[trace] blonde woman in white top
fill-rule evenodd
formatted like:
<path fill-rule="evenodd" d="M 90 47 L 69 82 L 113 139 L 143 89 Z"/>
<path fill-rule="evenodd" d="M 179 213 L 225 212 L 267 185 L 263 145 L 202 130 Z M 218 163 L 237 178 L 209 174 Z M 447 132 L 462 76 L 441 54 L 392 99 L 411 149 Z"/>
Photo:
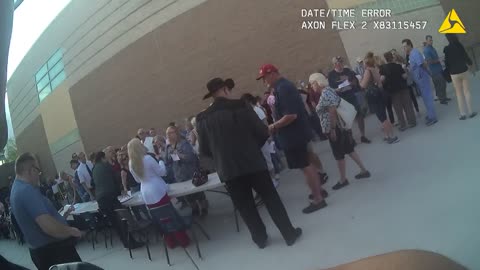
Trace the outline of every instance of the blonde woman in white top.
<path fill-rule="evenodd" d="M 146 204 L 154 220 L 160 223 L 164 222 L 160 212 L 155 211 L 154 208 L 171 205 L 170 198 L 167 193 L 169 188 L 162 177 L 166 174 L 166 169 L 160 165 L 153 157 L 147 154 L 147 149 L 139 139 L 135 138 L 130 141 L 127 146 L 129 159 L 129 168 L 136 181 L 141 184 L 141 193 Z M 170 248 L 174 248 L 177 243 L 184 247 L 188 246 L 191 241 L 183 228 L 179 228 L 179 231 L 175 233 L 170 233 L 165 235 L 165 240 Z"/>

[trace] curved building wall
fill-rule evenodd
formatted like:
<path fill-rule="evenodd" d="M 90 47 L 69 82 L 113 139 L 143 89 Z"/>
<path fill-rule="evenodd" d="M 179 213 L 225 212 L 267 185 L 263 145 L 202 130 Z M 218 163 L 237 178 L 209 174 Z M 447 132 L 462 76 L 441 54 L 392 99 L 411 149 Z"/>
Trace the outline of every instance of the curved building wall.
<path fill-rule="evenodd" d="M 333 55 L 346 55 L 339 35 L 336 31 L 303 31 L 299 30 L 301 24 L 300 9 L 315 2 L 316 7 L 327 7 L 325 1 L 276 1 L 274 5 L 269 1 L 210 0 L 165 23 L 119 52 L 71 87 L 72 102 L 83 143 L 88 151 L 99 149 L 107 145 L 122 145 L 135 135 L 136 130 L 141 127 L 165 128 L 170 121 L 177 121 L 194 114 L 205 108 L 209 104 L 200 100 L 206 91 L 205 86 L 207 80 L 215 76 L 233 77 L 237 84 L 235 91 L 237 95 L 247 91 L 261 94 L 265 89 L 261 82 L 255 80 L 259 67 L 262 63 L 271 62 L 277 65 L 286 76 L 292 80 L 305 79 L 308 73 L 320 66 L 326 66 Z"/>

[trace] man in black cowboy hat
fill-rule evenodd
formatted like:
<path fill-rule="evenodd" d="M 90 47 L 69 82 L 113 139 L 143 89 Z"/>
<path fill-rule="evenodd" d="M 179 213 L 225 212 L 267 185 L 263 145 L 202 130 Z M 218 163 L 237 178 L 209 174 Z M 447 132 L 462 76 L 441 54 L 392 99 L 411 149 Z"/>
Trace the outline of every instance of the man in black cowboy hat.
<path fill-rule="evenodd" d="M 203 97 L 207 99 L 213 97 L 214 101 L 209 108 L 199 114 L 196 119 L 200 155 L 211 157 L 214 161 L 219 177 L 225 184 L 231 196 L 233 203 L 240 213 L 250 232 L 253 240 L 261 249 L 267 245 L 267 232 L 264 224 L 255 205 L 252 189 L 261 196 L 272 218 L 288 245 L 293 245 L 302 232 L 300 228 L 293 227 L 282 202 L 271 180 L 265 160 L 260 149 L 269 137 L 268 129 L 257 116 L 252 107 L 240 100 L 231 98 L 231 90 L 222 78 L 214 78 L 207 83 L 208 94 Z"/>

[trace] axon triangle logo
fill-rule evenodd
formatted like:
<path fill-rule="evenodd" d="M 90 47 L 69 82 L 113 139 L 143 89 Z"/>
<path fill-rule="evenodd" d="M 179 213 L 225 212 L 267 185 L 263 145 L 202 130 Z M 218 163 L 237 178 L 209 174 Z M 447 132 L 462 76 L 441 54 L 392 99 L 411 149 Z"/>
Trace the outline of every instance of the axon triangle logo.
<path fill-rule="evenodd" d="M 443 34 L 464 34 L 466 33 L 466 29 L 464 25 L 458 15 L 454 8 L 448 14 L 447 16 L 440 27 L 438 31 Z"/>

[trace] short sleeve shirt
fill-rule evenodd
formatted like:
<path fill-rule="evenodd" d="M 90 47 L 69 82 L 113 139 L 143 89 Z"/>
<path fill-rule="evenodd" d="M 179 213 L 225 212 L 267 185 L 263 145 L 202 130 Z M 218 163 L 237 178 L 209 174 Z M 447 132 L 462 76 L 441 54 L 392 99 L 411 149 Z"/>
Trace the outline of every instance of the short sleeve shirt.
<path fill-rule="evenodd" d="M 328 87 L 326 87 L 323 91 L 316 109 L 319 116 L 323 132 L 328 134 L 333 127 L 331 127 L 330 116 L 329 108 L 333 106 L 337 107 L 340 103 L 341 99 L 332 88 Z"/>
<path fill-rule="evenodd" d="M 436 50 L 433 46 L 426 46 L 424 49 L 424 55 L 426 60 L 439 60 L 438 54 Z M 435 75 L 437 74 L 441 74 L 443 70 L 442 66 L 440 63 L 437 63 L 433 64 L 429 64 L 429 66 L 431 73 Z"/>
<path fill-rule="evenodd" d="M 280 78 L 275 84 L 275 89 L 274 93 L 275 97 L 275 119 L 279 120 L 286 115 L 296 115 L 297 117 L 292 123 L 285 127 L 279 129 L 278 133 L 278 137 L 280 145 L 283 149 L 294 149 L 302 146 L 310 142 L 313 136 L 309 121 L 307 112 L 299 92 L 293 83 L 284 78 Z"/>
<path fill-rule="evenodd" d="M 410 52 L 409 57 L 409 64 L 412 75 L 414 80 L 418 82 L 419 81 L 428 78 L 429 74 L 428 73 L 422 66 L 425 61 L 425 59 L 423 55 L 418 49 L 415 48 Z"/>
<path fill-rule="evenodd" d="M 31 184 L 21 180 L 16 179 L 13 184 L 10 199 L 13 213 L 20 228 L 24 235 L 26 241 L 31 248 L 35 249 L 46 245 L 53 242 L 60 241 L 46 234 L 35 221 L 37 217 L 46 214 L 51 216 L 61 223 L 66 224 L 66 220 L 58 213 L 51 202 L 46 197 L 41 194 L 39 187 L 34 186 Z"/>

